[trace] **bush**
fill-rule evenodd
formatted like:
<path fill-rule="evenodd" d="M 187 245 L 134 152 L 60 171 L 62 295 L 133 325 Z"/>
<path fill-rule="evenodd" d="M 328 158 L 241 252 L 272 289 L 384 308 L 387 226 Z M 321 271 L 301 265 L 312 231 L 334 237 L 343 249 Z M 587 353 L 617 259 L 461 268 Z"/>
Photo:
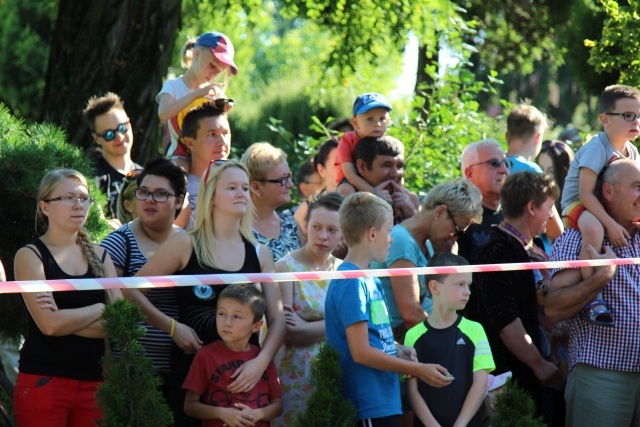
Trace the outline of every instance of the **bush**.
<path fill-rule="evenodd" d="M 529 394 L 519 388 L 516 382 L 509 378 L 504 387 L 504 391 L 496 396 L 495 409 L 496 414 L 491 423 L 492 427 L 543 427 L 544 424 L 540 417 L 534 418 L 535 408 L 535 403 Z"/>
<path fill-rule="evenodd" d="M 173 423 L 173 418 L 170 410 L 160 392 L 161 379 L 155 375 L 152 360 L 145 355 L 139 339 L 146 334 L 145 328 L 137 324 L 144 319 L 140 307 L 124 299 L 119 299 L 103 308 L 102 323 L 112 344 L 119 349 L 120 355 L 116 359 L 110 354 L 104 357 L 105 367 L 105 382 L 99 387 L 96 398 L 103 410 L 102 425 L 112 427 L 163 427 Z"/>
<path fill-rule="evenodd" d="M 339 363 L 340 355 L 336 349 L 324 342 L 311 366 L 311 376 L 310 381 L 314 390 L 308 395 L 306 412 L 297 415 L 295 427 L 352 427 L 356 422 L 356 408 L 342 395 L 341 387 L 342 372 Z"/>
<path fill-rule="evenodd" d="M 4 225 L 0 228 L 0 258 L 7 273 L 8 280 L 14 280 L 13 271 L 13 259 L 18 249 L 36 237 L 35 225 L 36 199 L 40 181 L 47 172 L 56 168 L 74 168 L 89 178 L 90 191 L 97 201 L 90 210 L 85 229 L 92 241 L 100 241 L 110 230 L 100 207 L 106 204 L 106 199 L 94 184 L 92 168 L 88 159 L 78 148 L 67 143 L 65 133 L 54 125 L 48 124 L 25 125 L 21 120 L 12 116 L 4 105 L 0 104 L 0 217 Z M 6 339 L 15 343 L 26 331 L 26 309 L 19 294 L 0 294 L 0 340 Z"/>

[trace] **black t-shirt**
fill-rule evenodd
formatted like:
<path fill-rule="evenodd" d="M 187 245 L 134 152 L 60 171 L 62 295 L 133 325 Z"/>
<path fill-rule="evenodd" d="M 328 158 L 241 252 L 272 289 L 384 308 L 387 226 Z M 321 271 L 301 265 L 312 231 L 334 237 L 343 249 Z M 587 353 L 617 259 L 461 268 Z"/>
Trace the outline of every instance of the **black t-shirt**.
<path fill-rule="evenodd" d="M 458 238 L 458 254 L 468 260 L 470 264 L 478 264 L 477 260 L 480 250 L 489 240 L 489 233 L 492 227 L 501 223 L 504 217 L 501 209 L 493 210 L 483 206 L 482 224 L 471 224 L 467 229 L 463 235 Z"/>
<path fill-rule="evenodd" d="M 95 180 L 96 178 L 96 183 L 100 189 L 108 198 L 107 210 L 105 213 L 108 218 L 117 218 L 117 202 L 118 196 L 122 188 L 124 179 L 126 178 L 126 175 L 121 173 L 110 165 L 104 158 L 102 155 L 99 154 L 93 157 L 94 166 L 96 170 Z M 132 166 L 133 169 L 143 169 L 140 165 L 133 163 Z"/>
<path fill-rule="evenodd" d="M 406 335 L 405 344 L 416 349 L 417 358 L 420 363 L 431 363 L 443 365 L 455 379 L 446 387 L 438 388 L 433 387 L 422 381 L 418 381 L 418 390 L 436 420 L 443 426 L 450 426 L 454 424 L 460 413 L 469 391 L 473 383 L 474 372 L 483 369 L 489 371 L 493 370 L 494 365 L 486 335 L 481 325 L 459 316 L 457 320 L 449 327 L 441 329 L 435 328 L 429 324 L 428 319 L 412 328 Z M 467 425 L 474 427 L 481 427 L 484 415 L 484 409 L 482 405 Z M 416 418 L 413 427 L 423 427 L 422 423 Z"/>
<path fill-rule="evenodd" d="M 56 336 L 48 336 L 42 333 L 31 316 L 28 317 L 28 330 L 23 347 L 20 352 L 19 372 L 37 375 L 60 377 L 86 381 L 99 381 L 103 380 L 101 360 L 105 352 L 104 339 L 90 338 L 81 337 L 76 335 Z M 53 296 L 59 310 L 79 308 L 99 303 L 105 303 L 105 292 L 101 290 L 90 290 L 88 291 L 73 291 L 53 292 Z M 74 279 L 95 278 L 90 267 L 85 275 L 73 276 L 66 273 L 59 267 L 50 251 L 39 238 L 29 243 L 38 249 L 44 268 L 46 280 L 65 279 Z"/>

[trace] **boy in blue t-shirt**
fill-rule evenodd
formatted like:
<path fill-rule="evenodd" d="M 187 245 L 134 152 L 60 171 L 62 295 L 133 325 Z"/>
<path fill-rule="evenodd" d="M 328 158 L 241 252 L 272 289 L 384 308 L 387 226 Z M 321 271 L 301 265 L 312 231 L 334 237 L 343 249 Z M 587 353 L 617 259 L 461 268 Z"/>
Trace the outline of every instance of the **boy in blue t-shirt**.
<path fill-rule="evenodd" d="M 414 350 L 399 345 L 397 352 L 391 328 L 382 285 L 377 278 L 332 279 L 325 302 L 325 322 L 327 342 L 338 350 L 343 375 L 342 382 L 343 394 L 356 406 L 359 425 L 375 427 L 398 427 L 401 412 L 399 373 L 415 376 L 436 387 L 442 387 L 451 383 L 452 379 L 447 377 L 448 371 L 440 365 L 416 363 Z M 393 225 L 393 214 L 391 206 L 377 196 L 364 192 L 349 195 L 340 207 L 340 225 L 349 250 L 348 255 L 337 271 L 367 269 L 372 260 L 385 261 L 391 243 L 390 232 Z"/>
<path fill-rule="evenodd" d="M 459 315 L 457 311 L 465 308 L 470 294 L 471 273 L 430 275 L 428 285 L 433 301 L 433 311 L 428 319 L 410 329 L 405 336 L 405 344 L 415 348 L 419 363 L 440 363 L 447 367 L 453 379 L 452 385 L 443 389 L 437 389 L 415 378 L 408 379 L 408 396 L 416 415 L 415 426 L 482 426 L 483 416 L 482 403 L 487 387 L 488 374 L 496 368 L 486 335 L 482 326 Z M 460 256 L 448 253 L 434 255 L 428 264 L 429 267 L 445 266 L 468 265 L 467 261 Z"/>

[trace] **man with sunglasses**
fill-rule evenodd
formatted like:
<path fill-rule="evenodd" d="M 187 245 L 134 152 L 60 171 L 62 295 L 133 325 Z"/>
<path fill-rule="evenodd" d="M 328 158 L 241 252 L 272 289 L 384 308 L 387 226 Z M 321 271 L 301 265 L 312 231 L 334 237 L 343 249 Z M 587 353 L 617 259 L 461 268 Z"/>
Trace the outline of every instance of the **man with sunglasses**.
<path fill-rule="evenodd" d="M 471 264 L 475 263 L 480 249 L 488 240 L 490 227 L 498 224 L 504 219 L 501 208 L 500 192 L 503 184 L 510 172 L 512 166 L 511 162 L 507 160 L 506 153 L 497 141 L 493 139 L 485 139 L 466 146 L 461 157 L 461 167 L 463 176 L 479 189 L 483 199 L 482 203 L 483 209 L 482 222 L 478 224 L 471 224 L 463 235 L 458 238 L 458 253 L 467 259 Z"/>
<path fill-rule="evenodd" d="M 226 160 L 230 154 L 231 142 L 230 125 L 224 110 L 210 103 L 206 103 L 190 111 L 185 116 L 182 123 L 182 137 L 191 154 L 187 188 L 189 207 L 185 210 L 191 214 L 187 224 L 177 224 L 189 229 L 195 224 L 195 217 L 196 201 L 201 178 L 208 170 L 212 162 Z"/>
<path fill-rule="evenodd" d="M 140 165 L 133 162 L 131 158 L 131 151 L 133 143 L 133 134 L 130 121 L 123 107 L 123 103 L 117 94 L 110 92 L 101 97 L 95 96 L 89 99 L 86 107 L 83 111 L 83 115 L 90 129 L 93 139 L 99 148 L 99 153 L 93 158 L 96 171 L 96 181 L 102 192 L 108 196 L 108 202 L 106 216 L 114 221 L 113 225 L 119 227 L 119 222 L 117 218 L 117 200 L 127 174 L 132 170 L 143 169 Z"/>

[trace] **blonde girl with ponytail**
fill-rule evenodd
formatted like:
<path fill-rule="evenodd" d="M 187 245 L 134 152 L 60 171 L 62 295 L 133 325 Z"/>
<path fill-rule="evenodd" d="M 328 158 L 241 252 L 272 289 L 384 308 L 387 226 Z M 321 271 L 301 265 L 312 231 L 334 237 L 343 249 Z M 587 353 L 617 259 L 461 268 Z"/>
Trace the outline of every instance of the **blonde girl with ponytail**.
<path fill-rule="evenodd" d="M 22 350 L 14 397 L 15 418 L 18 426 L 93 426 L 102 415 L 93 395 L 103 378 L 101 360 L 105 350 L 105 333 L 99 320 L 105 304 L 122 295 L 119 290 L 90 290 L 84 291 L 54 292 L 48 295 L 24 293 L 23 298 L 30 314 L 28 321 L 28 330 Z M 105 250 L 91 243 L 83 228 L 93 199 L 90 195 L 86 178 L 76 170 L 58 169 L 50 172 L 42 179 L 37 198 L 36 231 L 43 234 L 19 250 L 14 261 L 15 278 L 20 281 L 117 277 L 114 266 Z"/>

